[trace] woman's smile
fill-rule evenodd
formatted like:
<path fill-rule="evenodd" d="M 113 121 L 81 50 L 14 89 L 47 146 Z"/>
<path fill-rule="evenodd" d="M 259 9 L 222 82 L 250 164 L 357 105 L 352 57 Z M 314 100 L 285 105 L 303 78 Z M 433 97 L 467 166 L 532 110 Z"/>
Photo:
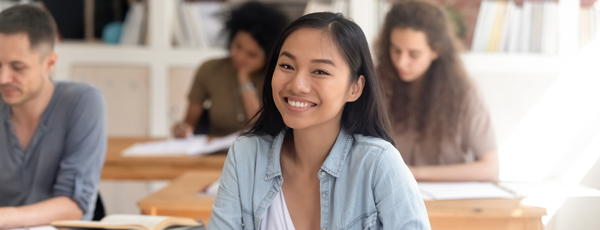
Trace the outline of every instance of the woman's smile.
<path fill-rule="evenodd" d="M 284 97 L 283 99 L 286 103 L 289 110 L 293 112 L 303 112 L 312 109 L 312 108 L 317 106 L 317 104 L 313 102 L 301 98 L 295 97 Z"/>

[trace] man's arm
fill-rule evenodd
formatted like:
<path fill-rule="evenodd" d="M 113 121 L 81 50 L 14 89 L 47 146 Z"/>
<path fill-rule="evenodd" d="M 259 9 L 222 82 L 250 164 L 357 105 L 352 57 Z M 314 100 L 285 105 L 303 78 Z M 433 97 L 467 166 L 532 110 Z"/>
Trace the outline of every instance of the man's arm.
<path fill-rule="evenodd" d="M 83 214 L 77 204 L 69 198 L 65 197 L 57 197 L 26 206 L 16 207 L 4 207 L 0 208 L 0 229 L 13 228 L 17 228 L 27 226 L 32 226 L 45 225 L 56 220 L 80 220 Z"/>
<path fill-rule="evenodd" d="M 107 139 L 105 130 L 104 115 L 104 107 L 103 96 L 99 90 L 90 87 L 83 90 L 77 96 L 78 100 L 73 103 L 69 108 L 71 112 L 68 121 L 68 133 L 65 137 L 65 152 L 60 162 L 53 193 L 53 197 L 68 197 L 77 204 L 79 208 L 83 213 L 82 219 L 87 220 L 92 218 L 94 203 L 96 196 L 101 173 L 106 151 Z"/>

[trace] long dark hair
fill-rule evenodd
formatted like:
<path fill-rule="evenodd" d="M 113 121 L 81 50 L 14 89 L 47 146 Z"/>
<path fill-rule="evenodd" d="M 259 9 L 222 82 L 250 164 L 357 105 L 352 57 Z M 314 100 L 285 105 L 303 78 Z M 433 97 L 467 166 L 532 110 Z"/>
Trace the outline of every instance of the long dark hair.
<path fill-rule="evenodd" d="M 365 85 L 361 96 L 355 102 L 347 102 L 343 109 L 341 124 L 350 134 L 359 134 L 381 138 L 393 144 L 393 140 L 389 134 L 390 124 L 387 114 L 387 109 L 384 105 L 382 89 L 373 64 L 365 35 L 358 25 L 339 14 L 323 12 L 304 15 L 290 24 L 279 38 L 270 55 L 267 66 L 262 98 L 262 107 L 254 117 L 258 116 L 252 128 L 243 134 L 248 135 L 268 135 L 275 136 L 287 128 L 274 102 L 271 83 L 283 43 L 292 32 L 302 28 L 310 28 L 321 29 L 326 33 L 330 34 L 333 42 L 341 53 L 350 68 L 350 74 L 351 82 L 356 82 L 362 74 L 365 79 Z"/>
<path fill-rule="evenodd" d="M 400 130 L 394 130 L 401 133 L 414 128 L 418 134 L 418 141 L 420 145 L 429 149 L 428 153 L 437 155 L 442 141 L 451 140 L 459 133 L 458 125 L 467 105 L 467 100 L 470 95 L 472 87 L 459 56 L 459 45 L 445 11 L 437 5 L 424 1 L 418 1 L 409 0 L 395 4 L 388 13 L 376 48 L 379 62 L 378 70 L 386 88 L 386 95 L 392 111 L 393 122 L 399 124 Z M 420 94 L 415 97 L 411 97 L 409 90 L 416 85 L 401 80 L 390 57 L 391 33 L 394 28 L 407 29 L 424 32 L 427 38 L 427 42 L 430 48 L 438 53 L 438 58 L 432 62 L 429 68 L 422 77 L 424 81 L 421 85 Z M 412 121 L 416 121 L 416 126 L 409 126 Z"/>

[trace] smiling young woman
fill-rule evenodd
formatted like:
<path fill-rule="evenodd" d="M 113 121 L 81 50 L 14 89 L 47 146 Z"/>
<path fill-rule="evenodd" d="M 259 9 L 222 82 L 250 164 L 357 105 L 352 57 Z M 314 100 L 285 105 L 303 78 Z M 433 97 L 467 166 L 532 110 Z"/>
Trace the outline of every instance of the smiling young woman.
<path fill-rule="evenodd" d="M 360 27 L 339 14 L 327 13 L 316 13 L 303 16 L 288 26 L 276 44 L 268 60 L 261 108 L 253 127 L 231 147 L 224 168 L 209 227 L 211 229 L 401 229 L 430 229 L 425 207 L 413 177 L 395 147 L 388 131 L 389 125 L 386 108 L 382 102 L 383 95 L 379 81 L 375 74 L 366 39 Z"/>

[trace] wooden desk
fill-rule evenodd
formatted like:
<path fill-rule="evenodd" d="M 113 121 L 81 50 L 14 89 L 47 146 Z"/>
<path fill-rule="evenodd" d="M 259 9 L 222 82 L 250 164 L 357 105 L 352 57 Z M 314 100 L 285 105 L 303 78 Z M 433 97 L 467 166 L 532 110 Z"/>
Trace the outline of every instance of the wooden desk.
<path fill-rule="evenodd" d="M 149 215 L 160 215 L 188 217 L 208 223 L 210 217 L 215 196 L 205 195 L 199 195 L 198 192 L 219 179 L 221 173 L 213 171 L 195 171 L 185 173 L 174 180 L 166 187 L 146 197 L 138 202 L 142 214 Z"/>
<path fill-rule="evenodd" d="M 109 137 L 105 162 L 102 173 L 101 178 L 105 180 L 169 180 L 174 179 L 185 172 L 194 170 L 221 171 L 225 161 L 226 155 L 225 151 L 208 155 L 196 156 L 174 157 L 122 157 L 121 152 L 125 149 L 136 143 L 157 140 L 149 138 L 125 138 Z"/>
<path fill-rule="evenodd" d="M 541 207 L 534 207 L 521 204 L 521 199 L 468 199 L 464 200 L 433 200 L 425 201 L 432 229 L 437 230 L 448 230 L 452 229 L 471 230 L 478 230 L 482 229 L 491 230 L 531 230 L 543 230 L 543 225 L 541 219 L 542 216 L 546 215 L 546 209 Z"/>
<path fill-rule="evenodd" d="M 490 230 L 539 230 L 543 229 L 541 217 L 546 215 L 546 208 L 534 207 L 522 205 L 520 199 L 474 199 L 472 200 L 459 200 L 425 201 L 431 225 L 433 230 L 479 230 L 483 229 Z M 189 217 L 202 220 L 207 224 L 215 197 L 211 196 L 198 196 L 197 192 L 211 183 L 217 180 L 220 174 L 215 172 L 187 172 L 173 181 L 165 188 L 141 200 L 138 204 L 143 214 L 156 215 L 167 215 Z"/>

